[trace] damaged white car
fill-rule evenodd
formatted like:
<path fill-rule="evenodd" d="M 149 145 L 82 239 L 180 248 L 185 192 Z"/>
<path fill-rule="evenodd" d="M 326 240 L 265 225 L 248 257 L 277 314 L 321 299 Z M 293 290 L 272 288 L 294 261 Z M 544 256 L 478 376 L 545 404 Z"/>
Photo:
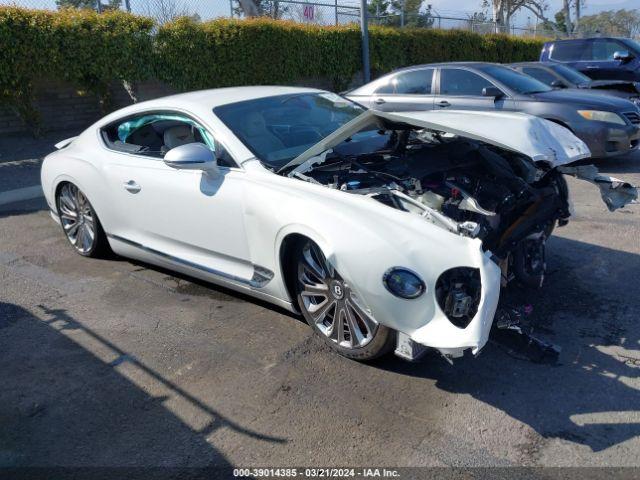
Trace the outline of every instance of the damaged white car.
<path fill-rule="evenodd" d="M 501 288 L 512 280 L 539 287 L 545 275 L 545 242 L 555 225 L 567 223 L 570 214 L 565 173 L 597 184 L 610 211 L 638 199 L 636 188 L 624 182 L 600 175 L 592 167 L 569 165 L 590 155 L 586 145 L 562 126 L 526 114 L 456 111 L 392 113 L 370 111 L 334 94 L 313 89 L 278 87 L 247 87 L 193 92 L 137 104 L 108 115 L 77 137 L 58 144 L 59 150 L 46 157 L 42 167 L 42 183 L 51 212 L 78 253 L 94 257 L 109 248 L 121 255 L 152 263 L 241 291 L 299 313 L 334 350 L 352 359 L 371 359 L 395 348 L 399 355 L 413 359 L 421 347 L 432 347 L 451 358 L 469 349 L 475 354 L 486 344 L 498 305 Z"/>

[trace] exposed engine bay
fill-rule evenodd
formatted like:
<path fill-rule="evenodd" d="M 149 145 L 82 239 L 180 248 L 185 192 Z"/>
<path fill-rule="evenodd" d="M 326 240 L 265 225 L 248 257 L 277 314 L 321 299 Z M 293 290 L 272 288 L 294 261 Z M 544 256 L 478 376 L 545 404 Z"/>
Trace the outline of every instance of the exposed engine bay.
<path fill-rule="evenodd" d="M 570 217 L 567 185 L 563 175 L 556 169 L 535 164 L 523 155 L 477 141 L 439 132 L 396 127 L 392 130 L 376 132 L 388 139 L 384 146 L 371 153 L 341 154 L 339 147 L 326 155 L 322 163 L 304 172 L 296 171 L 293 176 L 354 194 L 366 195 L 393 208 L 414 213 L 455 233 L 481 239 L 485 250 L 490 250 L 502 267 L 505 283 L 515 279 L 528 286 L 540 286 L 544 278 L 545 264 L 545 242 L 556 224 L 565 225 Z"/>
<path fill-rule="evenodd" d="M 499 268 L 498 284 L 504 287 L 511 282 L 534 288 L 542 286 L 546 269 L 545 253 L 547 240 L 556 226 L 566 225 L 570 216 L 569 195 L 565 174 L 595 184 L 610 212 L 638 200 L 637 188 L 623 181 L 600 174 L 593 165 L 579 165 L 574 162 L 590 157 L 589 149 L 567 129 L 545 120 L 520 114 L 511 114 L 509 126 L 504 124 L 505 118 L 481 112 L 378 112 L 368 111 L 309 149 L 279 169 L 278 173 L 350 194 L 364 196 L 392 208 L 418 216 L 454 234 L 480 240 L 482 248 Z M 435 300 L 450 323 L 460 329 L 467 329 L 480 311 L 482 287 L 480 269 L 458 266 L 442 272 L 434 286 Z M 524 333 L 518 321 L 518 308 L 503 305 L 496 316 L 507 320 L 494 323 L 508 338 L 514 332 L 536 356 L 545 357 L 556 350 Z M 396 354 L 408 360 L 420 357 L 420 342 L 399 336 Z M 441 353 L 452 358 L 462 354 L 462 349 L 439 349 Z"/>

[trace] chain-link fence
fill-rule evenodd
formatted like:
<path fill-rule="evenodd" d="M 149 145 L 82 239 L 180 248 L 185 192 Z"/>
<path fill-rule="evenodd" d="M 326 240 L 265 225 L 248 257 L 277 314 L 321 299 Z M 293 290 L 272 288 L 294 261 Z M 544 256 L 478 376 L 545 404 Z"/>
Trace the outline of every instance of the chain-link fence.
<path fill-rule="evenodd" d="M 237 0 L 0 0 L 0 5 L 15 5 L 29 8 L 55 10 L 65 6 L 71 6 L 101 10 L 118 8 L 154 18 L 161 24 L 180 16 L 188 16 L 204 21 L 220 17 L 240 17 L 244 15 Z M 359 22 L 360 13 L 359 0 L 257 0 L 260 15 L 299 22 L 326 25 L 346 24 Z M 418 14 L 383 14 L 379 12 L 369 12 L 369 24 L 397 27 L 414 27 L 448 29 L 462 29 L 482 33 L 493 33 L 497 31 L 518 35 L 536 35 L 540 34 L 553 35 L 549 32 L 544 32 L 537 25 L 523 26 L 498 27 L 495 23 L 470 15 L 466 18 L 440 15 L 434 10 L 428 9 Z"/>
<path fill-rule="evenodd" d="M 290 20 L 303 23 L 313 23 L 323 25 L 334 25 L 345 24 L 359 21 L 360 13 L 360 8 L 350 3 L 346 3 L 342 0 L 321 0 L 317 1 L 299 0 L 270 0 L 272 1 L 261 1 L 261 14 L 272 18 L 279 19 Z M 234 13 L 241 13 L 237 11 Z"/>

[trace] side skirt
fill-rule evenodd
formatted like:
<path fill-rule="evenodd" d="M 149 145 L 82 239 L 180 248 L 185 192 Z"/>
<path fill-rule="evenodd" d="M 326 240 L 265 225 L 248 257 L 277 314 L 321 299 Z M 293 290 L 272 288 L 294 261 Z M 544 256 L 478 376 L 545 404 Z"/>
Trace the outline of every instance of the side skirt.
<path fill-rule="evenodd" d="M 266 268 L 253 264 L 254 271 L 251 279 L 242 278 L 171 255 L 119 236 L 111 234 L 106 234 L 110 241 L 117 244 L 115 250 L 124 250 L 123 256 L 129 256 L 161 266 L 166 267 L 197 278 L 241 292 L 277 305 L 292 312 L 296 311 L 291 302 L 273 296 L 259 290 L 267 285 L 274 278 L 274 273 Z M 117 248 L 119 242 L 122 248 Z"/>

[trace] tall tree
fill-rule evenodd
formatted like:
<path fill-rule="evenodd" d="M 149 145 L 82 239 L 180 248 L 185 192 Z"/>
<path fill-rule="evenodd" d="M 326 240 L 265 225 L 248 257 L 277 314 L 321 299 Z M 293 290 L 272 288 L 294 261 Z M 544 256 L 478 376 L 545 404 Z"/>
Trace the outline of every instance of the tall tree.
<path fill-rule="evenodd" d="M 389 8 L 390 4 L 390 0 L 370 0 L 368 3 L 368 11 L 370 15 L 375 16 L 387 15 Z"/>
<path fill-rule="evenodd" d="M 585 16 L 581 18 L 581 31 L 587 34 L 601 33 L 613 36 L 634 37 L 640 35 L 640 11 L 636 10 L 628 10 L 623 9 L 615 11 L 606 11 L 593 15 Z"/>
<path fill-rule="evenodd" d="M 571 35 L 573 28 L 571 18 L 571 0 L 563 0 L 563 7 L 562 11 L 564 19 L 565 31 L 567 35 Z"/>
<path fill-rule="evenodd" d="M 167 23 L 179 17 L 189 17 L 198 22 L 200 19 L 199 15 L 190 13 L 181 0 L 155 0 L 152 2 L 145 5 L 145 14 L 156 19 L 161 24 Z"/>
<path fill-rule="evenodd" d="M 508 32 L 510 28 L 512 18 L 516 13 L 522 9 L 528 10 L 544 23 L 550 25 L 555 30 L 555 23 L 548 19 L 546 15 L 548 8 L 547 0 L 483 0 L 483 8 L 491 8 L 493 15 L 493 19 L 496 25 L 496 31 Z"/>
<path fill-rule="evenodd" d="M 379 21 L 389 26 L 399 26 L 401 25 L 413 27 L 430 27 L 433 23 L 433 17 L 429 8 L 423 11 L 423 5 L 425 0 L 372 0 L 368 5 L 368 10 L 371 15 L 379 16 Z"/>
<path fill-rule="evenodd" d="M 249 17 L 258 16 L 262 14 L 262 0 L 236 0 L 239 6 L 239 8 L 245 16 Z"/>

